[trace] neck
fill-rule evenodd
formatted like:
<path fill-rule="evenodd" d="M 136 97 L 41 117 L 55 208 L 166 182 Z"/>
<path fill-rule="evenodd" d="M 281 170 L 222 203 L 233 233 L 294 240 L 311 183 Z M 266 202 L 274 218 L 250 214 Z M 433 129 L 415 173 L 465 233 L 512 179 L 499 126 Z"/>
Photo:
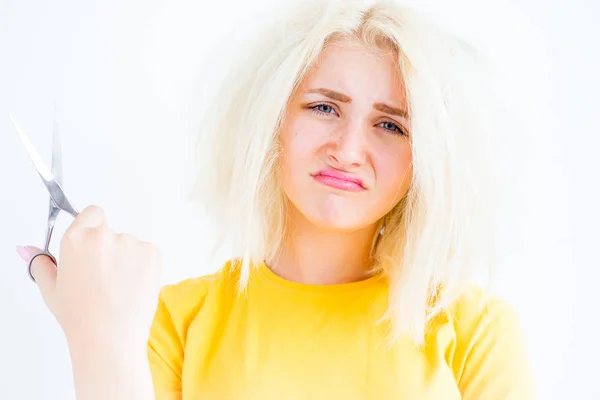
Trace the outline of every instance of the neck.
<path fill-rule="evenodd" d="M 370 277 L 369 270 L 372 263 L 370 253 L 373 236 L 377 228 L 376 224 L 350 232 L 325 230 L 314 225 L 302 218 L 295 218 L 288 226 L 287 234 L 283 241 L 279 252 L 275 259 L 266 261 L 270 268 L 280 276 L 288 280 L 300 283 L 326 285 L 359 281 Z"/>

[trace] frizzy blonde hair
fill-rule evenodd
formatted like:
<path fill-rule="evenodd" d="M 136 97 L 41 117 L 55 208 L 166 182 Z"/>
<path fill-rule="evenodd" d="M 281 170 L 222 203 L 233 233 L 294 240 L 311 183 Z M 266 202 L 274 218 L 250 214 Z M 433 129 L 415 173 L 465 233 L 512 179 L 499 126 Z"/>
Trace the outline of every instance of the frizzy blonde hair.
<path fill-rule="evenodd" d="M 386 275 L 391 285 L 387 317 L 392 321 L 393 338 L 407 333 L 419 344 L 423 343 L 428 321 L 454 301 L 474 274 L 491 266 L 493 261 L 494 203 L 493 132 L 500 127 L 494 119 L 494 96 L 490 86 L 491 69 L 479 53 L 457 37 L 437 29 L 411 9 L 395 1 L 320 1 L 299 2 L 278 12 L 278 17 L 255 45 L 249 48 L 221 86 L 219 95 L 205 112 L 197 148 L 200 164 L 191 199 L 204 202 L 210 215 L 218 220 L 217 243 L 230 239 L 235 254 L 242 259 L 240 287 L 244 287 L 252 265 L 275 256 L 285 232 L 285 199 L 278 180 L 278 161 L 281 150 L 278 144 L 278 135 L 290 97 L 327 43 L 338 38 L 354 38 L 379 49 L 392 44 L 398 56 L 398 67 L 405 81 L 410 117 L 413 159 L 413 179 L 406 197 L 378 223 L 385 225 L 385 232 L 377 241 L 373 251 L 374 267 Z"/>

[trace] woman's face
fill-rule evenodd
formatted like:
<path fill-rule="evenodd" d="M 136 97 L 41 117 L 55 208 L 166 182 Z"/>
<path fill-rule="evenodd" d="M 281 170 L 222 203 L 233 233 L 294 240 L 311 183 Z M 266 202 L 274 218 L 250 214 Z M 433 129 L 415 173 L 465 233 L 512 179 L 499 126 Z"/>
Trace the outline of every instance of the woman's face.
<path fill-rule="evenodd" d="M 411 154 L 409 124 L 402 79 L 398 71 L 396 54 L 387 54 L 372 50 L 355 41 L 338 41 L 335 45 L 327 47 L 291 98 L 281 134 L 283 153 L 281 160 L 282 186 L 290 204 L 291 218 L 302 218 L 322 229 L 344 231 L 352 231 L 371 226 L 390 211 L 406 194 L 412 178 Z"/>

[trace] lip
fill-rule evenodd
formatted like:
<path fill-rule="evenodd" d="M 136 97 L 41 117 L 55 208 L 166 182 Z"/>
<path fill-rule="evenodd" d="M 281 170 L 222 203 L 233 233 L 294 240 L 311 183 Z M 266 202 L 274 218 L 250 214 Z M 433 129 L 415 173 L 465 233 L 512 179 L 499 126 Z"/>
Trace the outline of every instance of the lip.
<path fill-rule="evenodd" d="M 337 189 L 354 192 L 364 191 L 366 189 L 362 181 L 358 178 L 350 174 L 334 169 L 324 169 L 315 174 L 312 175 L 314 179 L 323 184 Z"/>

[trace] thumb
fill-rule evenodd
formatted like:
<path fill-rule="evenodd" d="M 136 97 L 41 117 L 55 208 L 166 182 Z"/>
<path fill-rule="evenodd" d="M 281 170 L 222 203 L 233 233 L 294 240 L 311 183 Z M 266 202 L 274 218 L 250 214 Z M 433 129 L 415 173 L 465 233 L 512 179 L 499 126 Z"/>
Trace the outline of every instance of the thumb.
<path fill-rule="evenodd" d="M 67 230 L 67 232 L 74 230 L 78 230 L 84 228 L 94 228 L 99 226 L 105 223 L 106 217 L 103 209 L 96 205 L 89 205 L 75 218 Z"/>
<path fill-rule="evenodd" d="M 56 284 L 57 272 L 56 266 L 49 257 L 42 255 L 36 257 L 31 264 L 31 272 L 46 304 L 50 307 L 50 301 L 53 295 Z M 42 250 L 34 246 L 24 246 L 26 247 L 17 246 L 17 251 L 21 257 L 25 262 L 29 262 L 29 261 L 33 255 L 41 251 Z"/>

